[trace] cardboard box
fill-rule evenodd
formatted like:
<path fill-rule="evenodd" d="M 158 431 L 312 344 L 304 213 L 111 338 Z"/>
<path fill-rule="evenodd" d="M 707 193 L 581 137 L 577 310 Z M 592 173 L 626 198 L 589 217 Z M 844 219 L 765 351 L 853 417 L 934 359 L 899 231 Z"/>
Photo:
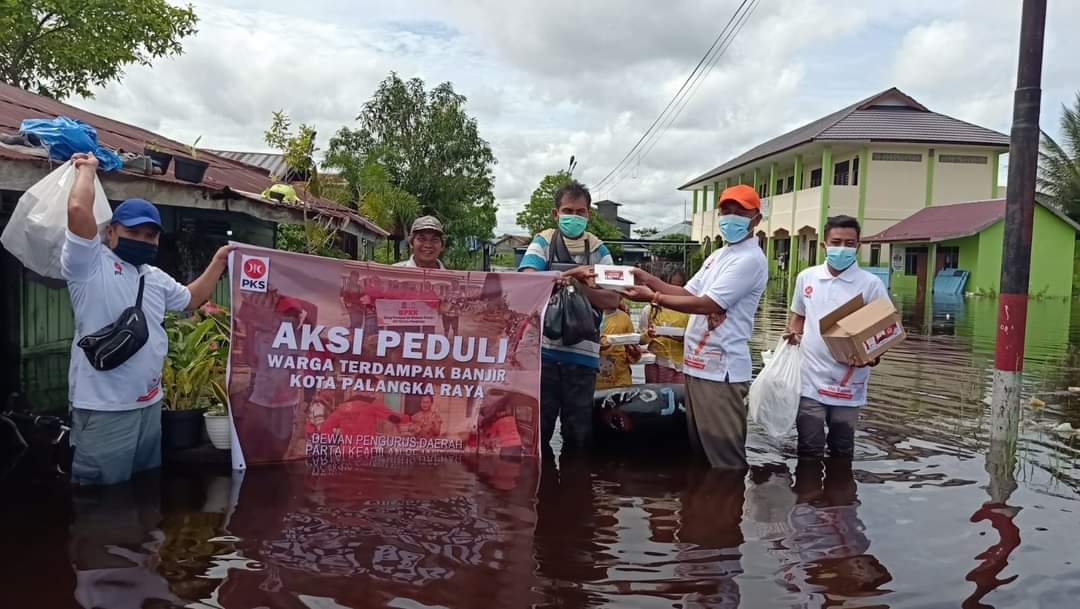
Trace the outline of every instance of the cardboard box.
<path fill-rule="evenodd" d="M 868 364 L 891 348 L 903 341 L 906 336 L 900 317 L 891 301 L 885 297 L 865 305 L 861 293 L 823 317 L 820 322 L 821 335 L 834 358 L 840 362 L 846 362 L 853 357 L 861 364 Z"/>
<path fill-rule="evenodd" d="M 616 290 L 620 290 L 634 285 L 634 277 L 632 271 L 633 267 L 628 266 L 608 265 L 595 265 L 594 270 L 596 274 L 596 285 L 602 288 Z"/>

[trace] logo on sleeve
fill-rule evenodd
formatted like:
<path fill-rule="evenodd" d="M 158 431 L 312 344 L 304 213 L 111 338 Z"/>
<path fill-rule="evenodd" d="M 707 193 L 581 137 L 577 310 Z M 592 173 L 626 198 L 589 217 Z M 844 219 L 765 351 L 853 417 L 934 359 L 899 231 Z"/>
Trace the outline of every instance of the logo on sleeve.
<path fill-rule="evenodd" d="M 804 292 L 805 297 L 810 298 L 812 295 L 813 291 L 813 287 L 809 285 L 805 287 Z"/>
<path fill-rule="evenodd" d="M 114 275 L 122 275 L 123 268 L 122 265 L 118 262 L 113 262 L 114 271 Z"/>
<path fill-rule="evenodd" d="M 269 261 L 268 257 L 245 256 L 242 257 L 241 268 L 240 289 L 245 291 L 266 292 L 268 283 Z"/>

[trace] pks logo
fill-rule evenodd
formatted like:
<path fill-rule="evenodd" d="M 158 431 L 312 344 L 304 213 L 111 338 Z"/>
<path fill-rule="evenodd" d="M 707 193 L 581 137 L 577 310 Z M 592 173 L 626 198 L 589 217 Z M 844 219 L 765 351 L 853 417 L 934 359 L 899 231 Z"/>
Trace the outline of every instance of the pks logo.
<path fill-rule="evenodd" d="M 813 291 L 813 287 L 811 286 L 806 286 L 804 290 L 804 295 L 809 299 L 812 295 Z"/>
<path fill-rule="evenodd" d="M 269 258 L 265 257 L 245 256 L 242 257 L 241 268 L 240 289 L 245 291 L 266 292 L 267 290 L 269 266 Z"/>
<path fill-rule="evenodd" d="M 114 269 L 114 275 L 122 275 L 123 268 L 121 264 L 118 262 L 114 261 L 113 265 Z"/>

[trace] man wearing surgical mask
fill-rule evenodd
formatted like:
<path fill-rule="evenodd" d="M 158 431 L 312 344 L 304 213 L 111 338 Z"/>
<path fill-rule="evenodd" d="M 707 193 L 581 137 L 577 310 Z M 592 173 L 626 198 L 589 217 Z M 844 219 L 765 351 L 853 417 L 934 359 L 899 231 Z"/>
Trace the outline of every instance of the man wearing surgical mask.
<path fill-rule="evenodd" d="M 719 230 L 725 245 L 705 260 L 701 268 L 684 287 L 669 284 L 640 269 L 635 269 L 636 286 L 627 289 L 625 295 L 633 300 L 691 315 L 684 337 L 683 371 L 685 379 L 688 430 L 692 449 L 706 457 L 713 468 L 740 469 L 747 467 L 745 448 L 747 407 L 745 403 L 752 371 L 748 341 L 752 333 L 755 313 L 768 280 L 768 264 L 753 231 L 762 220 L 760 199 L 753 187 L 737 185 L 723 190 L 719 199 Z"/>
<path fill-rule="evenodd" d="M 75 154 L 71 161 L 78 172 L 67 202 L 67 230 L 61 257 L 61 269 L 70 295 L 75 327 L 69 374 L 69 397 L 72 409 L 71 440 L 74 447 L 72 482 L 84 485 L 121 483 L 140 471 L 156 468 L 161 463 L 160 410 L 163 397 L 160 376 L 169 341 L 162 325 L 166 310 L 192 310 L 207 301 L 226 267 L 230 245 L 219 248 L 204 273 L 185 287 L 155 266 L 162 225 L 157 207 L 142 199 L 127 199 L 115 209 L 107 230 L 100 237 L 94 216 L 94 180 L 99 161 L 91 154 Z M 82 337 L 115 322 L 125 309 L 136 304 L 141 279 L 144 283 L 141 306 L 147 322 L 148 336 L 146 343 L 118 367 L 104 371 L 93 368 L 85 352 L 76 346 Z"/>
<path fill-rule="evenodd" d="M 551 450 L 549 445 L 557 420 L 561 420 L 564 451 L 585 448 L 592 442 L 592 406 L 597 374 L 600 364 L 600 343 L 588 339 L 572 344 L 550 339 L 545 334 L 542 338 L 541 389 L 541 448 L 546 453 Z M 553 198 L 552 216 L 558 228 L 544 230 L 535 236 L 525 252 L 518 270 L 524 272 L 549 271 L 553 262 L 580 266 L 564 272 L 564 277 L 573 277 L 582 281 L 585 294 L 595 310 L 595 322 L 599 328 L 600 311 L 616 309 L 621 300 L 617 292 L 596 288 L 591 275 L 592 266 L 598 264 L 612 264 L 612 256 L 602 241 L 586 230 L 590 216 L 591 194 L 582 183 L 571 180 L 556 191 Z"/>
<path fill-rule="evenodd" d="M 877 276 L 858 267 L 857 259 L 861 229 L 857 219 L 839 214 L 826 220 L 822 245 L 826 252 L 826 263 L 803 270 L 797 278 L 791 308 L 791 314 L 785 337 L 793 344 L 801 344 L 801 397 L 797 419 L 798 457 L 811 459 L 823 457 L 827 446 L 832 457 L 852 457 L 854 450 L 854 438 L 860 407 L 866 404 L 869 367 L 834 360 L 820 333 L 820 321 L 826 314 L 860 294 L 866 303 L 889 296 L 884 284 Z"/>

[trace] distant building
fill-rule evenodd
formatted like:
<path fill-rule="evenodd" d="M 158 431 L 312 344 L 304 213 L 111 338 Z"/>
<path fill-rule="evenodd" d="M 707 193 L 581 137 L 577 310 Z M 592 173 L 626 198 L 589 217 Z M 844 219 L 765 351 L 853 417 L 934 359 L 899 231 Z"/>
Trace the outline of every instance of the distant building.
<path fill-rule="evenodd" d="M 968 275 L 964 292 L 994 294 L 999 292 L 1004 229 L 1005 198 L 935 206 L 922 209 L 887 229 L 863 239 L 870 249 L 870 265 L 890 268 L 890 291 L 899 294 L 914 294 L 919 301 L 930 291 L 933 280 L 945 271 L 959 271 Z M 1060 212 L 1048 206 L 1037 204 L 1035 212 L 1031 244 L 1030 294 L 1059 298 L 1071 298 L 1077 234 L 1080 226 Z M 883 258 L 880 251 L 890 245 L 891 258 Z"/>
<path fill-rule="evenodd" d="M 618 229 L 625 240 L 631 238 L 631 232 L 634 222 L 618 215 L 618 209 L 622 204 L 609 200 L 602 200 L 595 203 L 597 209 L 597 213 L 607 222 Z"/>
<path fill-rule="evenodd" d="M 685 235 L 689 238 L 692 234 L 693 223 L 689 221 L 682 221 L 669 226 L 661 230 L 657 233 L 648 239 L 660 239 L 674 235 Z"/>
<path fill-rule="evenodd" d="M 527 248 L 532 238 L 526 235 L 517 235 L 505 234 L 494 242 L 494 250 L 496 254 L 514 254 L 518 248 Z"/>
<path fill-rule="evenodd" d="M 845 214 L 858 218 L 867 234 L 882 232 L 923 207 L 997 197 L 999 157 L 1008 152 L 1009 138 L 1003 134 L 932 111 L 894 87 L 759 145 L 680 186 L 680 190 L 693 192 L 693 227 L 691 236 L 708 251 L 717 240 L 717 196 L 725 187 L 739 183 L 753 185 L 763 198 L 764 221 L 758 235 L 770 261 L 770 274 L 774 277 L 796 272 L 819 261 L 818 239 L 827 216 Z M 859 255 L 864 264 L 870 257 L 870 247 L 865 245 Z M 888 244 L 883 244 L 879 255 L 889 261 Z"/>

